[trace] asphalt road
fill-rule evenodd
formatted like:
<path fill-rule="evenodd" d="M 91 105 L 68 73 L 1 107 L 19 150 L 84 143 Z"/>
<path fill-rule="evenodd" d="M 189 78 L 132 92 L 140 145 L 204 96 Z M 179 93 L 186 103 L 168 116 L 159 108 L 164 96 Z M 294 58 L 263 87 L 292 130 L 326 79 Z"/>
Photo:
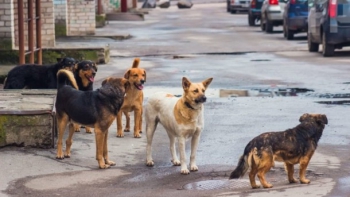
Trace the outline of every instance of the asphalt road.
<path fill-rule="evenodd" d="M 198 147 L 197 160 L 199 171 L 184 175 L 180 175 L 180 168 L 172 166 L 170 161 L 169 140 L 163 128 L 159 125 L 155 134 L 153 146 L 153 158 L 156 166 L 150 168 L 145 165 L 145 136 L 139 139 L 132 138 L 132 133 L 126 133 L 125 138 L 115 138 L 117 125 L 113 124 L 109 131 L 109 154 L 111 159 L 117 162 L 116 166 L 106 170 L 98 170 L 95 158 L 94 136 L 83 132 L 75 134 L 72 149 L 72 158 L 61 160 L 55 160 L 55 149 L 45 150 L 29 148 L 8 147 L 0 149 L 0 196 L 170 196 L 313 196 L 348 196 L 349 174 L 349 135 L 350 123 L 347 119 L 349 84 L 349 51 L 339 51 L 333 58 L 324 58 L 318 53 L 310 53 L 306 51 L 306 34 L 300 34 L 295 41 L 284 40 L 279 26 L 274 34 L 261 33 L 259 27 L 248 27 L 246 14 L 231 15 L 225 11 L 225 3 L 195 4 L 191 10 L 179 10 L 175 7 L 151 10 L 143 22 L 111 22 L 108 26 L 97 30 L 97 34 L 131 34 L 132 39 L 118 41 L 107 38 L 61 41 L 56 45 L 66 45 L 104 43 L 110 45 L 112 58 L 110 64 L 100 65 L 96 78 L 95 88 L 99 87 L 102 80 L 110 76 L 122 76 L 131 65 L 134 57 L 141 57 L 141 66 L 147 70 L 147 80 L 144 91 L 146 103 L 149 95 L 160 90 L 181 95 L 181 79 L 184 75 L 193 81 L 201 81 L 209 77 L 215 78 L 207 91 L 208 101 L 205 105 L 205 127 Z M 228 175 L 234 169 L 245 146 L 254 136 L 267 131 L 280 131 L 296 126 L 302 113 L 323 113 L 327 115 L 329 122 L 325 129 L 317 150 L 308 167 L 307 176 L 311 181 L 310 185 L 288 184 L 282 164 L 278 163 L 274 169 L 269 172 L 268 179 L 275 187 L 271 189 L 250 189 L 247 176 L 235 181 L 228 181 Z M 220 90 L 243 90 L 249 93 L 249 97 L 220 97 Z M 306 93 L 293 94 L 293 90 L 309 89 Z M 190 140 L 186 145 L 187 155 L 189 156 Z M 341 100 L 346 104 L 333 104 Z"/>

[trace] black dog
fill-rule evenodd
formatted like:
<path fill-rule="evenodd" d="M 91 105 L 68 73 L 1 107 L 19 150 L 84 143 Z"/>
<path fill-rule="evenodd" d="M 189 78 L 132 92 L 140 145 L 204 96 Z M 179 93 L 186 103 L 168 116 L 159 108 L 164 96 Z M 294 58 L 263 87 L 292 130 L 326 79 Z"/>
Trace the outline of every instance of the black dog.
<path fill-rule="evenodd" d="M 73 75 L 74 74 L 69 71 L 61 69 L 57 74 L 58 82 L 58 88 L 55 106 L 57 119 L 58 131 L 57 153 L 56 158 L 61 160 L 65 157 L 70 157 L 70 151 L 72 143 L 72 139 L 74 132 L 73 124 L 69 124 L 69 135 L 66 141 L 66 150 L 63 154 L 62 145 L 63 137 L 66 127 L 69 122 L 73 122 L 94 128 L 96 140 L 96 157 L 99 167 L 104 169 L 114 165 L 116 163 L 108 159 L 108 154 L 107 145 L 108 129 L 116 117 L 124 101 L 125 91 L 130 85 L 127 79 L 123 78 L 108 78 L 102 82 L 102 87 L 94 91 L 81 91 L 79 90 Z M 67 85 L 65 84 L 71 84 L 74 86 Z"/>
<path fill-rule="evenodd" d="M 53 65 L 45 65 L 31 64 L 19 65 L 10 70 L 8 74 L 6 81 L 5 79 L 4 89 L 25 89 L 23 88 L 30 89 L 57 89 L 57 72 L 61 69 L 73 70 L 73 68 L 77 62 L 74 58 L 65 57 L 57 63 Z"/>
<path fill-rule="evenodd" d="M 94 78 L 96 74 L 97 70 L 97 67 L 95 63 L 89 60 L 85 60 L 80 62 L 74 67 L 74 77 L 77 83 L 79 90 L 86 91 L 91 91 L 93 90 L 93 86 Z M 74 124 L 74 129 L 76 132 L 80 132 L 80 125 L 76 124 Z M 85 127 L 86 131 L 86 133 L 92 133 L 92 130 L 89 128 L 91 127 Z"/>

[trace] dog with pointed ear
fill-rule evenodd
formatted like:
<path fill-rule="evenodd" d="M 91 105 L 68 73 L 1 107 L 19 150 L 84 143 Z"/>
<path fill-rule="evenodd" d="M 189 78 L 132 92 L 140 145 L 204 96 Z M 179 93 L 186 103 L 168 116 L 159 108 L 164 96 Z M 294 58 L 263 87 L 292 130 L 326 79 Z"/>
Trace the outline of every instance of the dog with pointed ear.
<path fill-rule="evenodd" d="M 129 113 L 134 111 L 134 138 L 141 138 L 142 128 L 142 124 L 143 102 L 143 92 L 144 84 L 146 81 L 146 71 L 139 67 L 140 63 L 140 58 L 135 58 L 131 67 L 124 73 L 124 78 L 128 80 L 130 85 L 126 91 L 126 95 L 124 99 L 124 103 L 117 117 L 117 137 L 124 138 L 124 132 L 130 132 L 130 117 Z M 122 126 L 122 114 L 124 114 L 126 118 L 126 125 L 123 131 Z"/>
<path fill-rule="evenodd" d="M 303 114 L 299 119 L 299 122 L 303 122 L 305 121 L 312 120 L 319 124 L 324 124 L 322 125 L 328 124 L 328 120 L 326 115 L 324 114 L 312 114 L 307 113 Z"/>
<path fill-rule="evenodd" d="M 209 78 L 201 82 L 193 83 L 187 78 L 183 76 L 182 80 L 183 94 L 181 98 L 176 97 L 166 92 L 161 92 L 155 93 L 148 98 L 148 102 L 145 106 L 146 132 L 147 140 L 147 147 L 146 149 L 147 153 L 146 166 L 153 166 L 154 162 L 152 158 L 152 144 L 154 133 L 158 123 L 162 124 L 168 134 L 173 165 L 177 166 L 181 166 L 181 174 L 188 174 L 192 171 L 197 171 L 196 158 L 197 147 L 198 145 L 201 132 L 204 128 L 204 104 L 207 99 L 205 93 L 214 78 Z M 191 147 L 190 168 L 188 169 L 186 157 L 185 145 L 186 139 L 188 139 L 191 138 Z M 175 144 L 176 140 L 179 144 L 180 160 L 178 159 L 175 148 Z"/>

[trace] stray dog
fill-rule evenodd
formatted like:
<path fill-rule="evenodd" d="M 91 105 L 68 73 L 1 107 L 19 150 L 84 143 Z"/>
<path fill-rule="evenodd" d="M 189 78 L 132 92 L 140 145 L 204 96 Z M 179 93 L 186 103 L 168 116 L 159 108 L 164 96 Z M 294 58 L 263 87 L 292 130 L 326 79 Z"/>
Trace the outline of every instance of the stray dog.
<path fill-rule="evenodd" d="M 58 129 L 57 154 L 55 158 L 60 159 L 69 158 L 71 154 L 70 151 L 72 143 L 72 139 L 74 132 L 74 127 L 72 122 L 94 128 L 96 141 L 96 158 L 98 162 L 99 168 L 104 169 L 109 167 L 115 165 L 115 162 L 109 160 L 108 155 L 107 143 L 108 133 L 108 129 L 114 120 L 122 105 L 124 100 L 125 92 L 129 85 L 129 82 L 123 78 L 108 78 L 102 82 L 102 87 L 94 91 L 79 91 L 72 72 L 65 70 L 60 70 L 58 73 L 58 87 L 55 108 L 56 106 L 56 113 Z M 62 147 L 62 143 L 63 137 L 66 127 L 69 122 L 69 135 L 66 141 L 66 150 L 63 154 Z"/>
<path fill-rule="evenodd" d="M 84 91 L 92 91 L 93 89 L 93 84 L 95 76 L 97 71 L 97 67 L 95 63 L 89 60 L 84 60 L 75 65 L 74 70 L 74 77 L 77 83 L 79 90 Z M 74 128 L 75 132 L 80 132 L 80 125 L 76 124 L 75 123 Z M 86 133 L 92 133 L 91 128 L 89 127 L 85 127 Z"/>
<path fill-rule="evenodd" d="M 311 181 L 305 178 L 306 169 L 317 147 L 318 142 L 321 137 L 326 124 L 328 124 L 328 120 L 325 114 L 309 114 L 305 113 L 299 118 L 300 124 L 293 128 L 285 131 L 277 132 L 269 132 L 261 134 L 250 141 L 245 148 L 244 154 L 240 157 L 237 168 L 230 174 L 230 179 L 236 179 L 242 177 L 250 167 L 251 169 L 249 174 L 250 184 L 253 189 L 261 187 L 255 183 L 255 176 L 257 175 L 261 183 L 264 188 L 270 188 L 273 186 L 265 180 L 265 173 L 269 171 L 274 165 L 274 161 L 284 162 L 288 177 L 288 181 L 291 183 L 296 183 L 297 181 L 294 177 L 294 165 L 299 163 L 300 167 L 299 173 L 300 183 L 307 184 Z"/>
<path fill-rule="evenodd" d="M 141 131 L 142 125 L 143 101 L 143 85 L 146 81 L 146 72 L 144 69 L 138 68 L 140 62 L 140 58 L 135 58 L 132 67 L 124 74 L 124 78 L 128 79 L 131 87 L 127 90 L 126 95 L 124 99 L 124 103 L 117 117 L 117 137 L 125 137 L 122 128 L 122 112 L 126 117 L 126 126 L 124 130 L 126 132 L 130 132 L 130 117 L 129 112 L 134 111 L 134 137 L 139 138 L 142 136 L 139 134 L 143 132 Z"/>
<path fill-rule="evenodd" d="M 148 102 L 145 107 L 146 128 L 147 142 L 147 157 L 146 166 L 153 166 L 154 164 L 151 153 L 152 149 L 151 145 L 154 133 L 158 122 L 161 123 L 167 132 L 170 140 L 170 149 L 172 157 L 172 161 L 173 165 L 177 166 L 181 165 L 181 174 L 189 174 L 190 172 L 187 167 L 185 151 L 185 143 L 186 139 L 191 138 L 191 145 L 190 168 L 191 171 L 197 171 L 198 169 L 195 158 L 201 132 L 204 126 L 203 112 L 204 108 L 203 104 L 206 100 L 205 91 L 211 83 L 213 78 L 209 78 L 200 83 L 192 83 L 184 76 L 182 80 L 182 85 L 184 92 L 181 98 L 177 98 L 170 94 L 160 92 L 155 94 L 147 100 Z M 175 141 L 177 137 L 180 155 L 180 161 L 178 160 L 175 148 Z"/>
<path fill-rule="evenodd" d="M 45 65 L 31 64 L 19 65 L 10 70 L 7 77 L 4 85 L 4 89 L 25 89 L 23 88 L 30 89 L 57 89 L 57 72 L 61 69 L 73 70 L 73 68 L 77 62 L 75 59 L 67 57 L 60 59 L 58 59 L 59 62 L 53 65 Z"/>

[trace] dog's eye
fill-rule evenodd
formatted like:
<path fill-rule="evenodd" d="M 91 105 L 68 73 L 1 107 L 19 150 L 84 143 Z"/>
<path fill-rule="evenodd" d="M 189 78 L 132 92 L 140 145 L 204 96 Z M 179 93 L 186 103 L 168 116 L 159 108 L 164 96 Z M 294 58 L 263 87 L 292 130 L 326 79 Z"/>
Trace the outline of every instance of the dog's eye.
<path fill-rule="evenodd" d="M 199 92 L 197 88 L 196 90 L 192 91 L 195 93 L 198 93 Z"/>
<path fill-rule="evenodd" d="M 132 76 L 137 77 L 139 76 L 136 74 Z"/>
<path fill-rule="evenodd" d="M 202 92 L 205 93 L 205 89 L 202 89 Z"/>

